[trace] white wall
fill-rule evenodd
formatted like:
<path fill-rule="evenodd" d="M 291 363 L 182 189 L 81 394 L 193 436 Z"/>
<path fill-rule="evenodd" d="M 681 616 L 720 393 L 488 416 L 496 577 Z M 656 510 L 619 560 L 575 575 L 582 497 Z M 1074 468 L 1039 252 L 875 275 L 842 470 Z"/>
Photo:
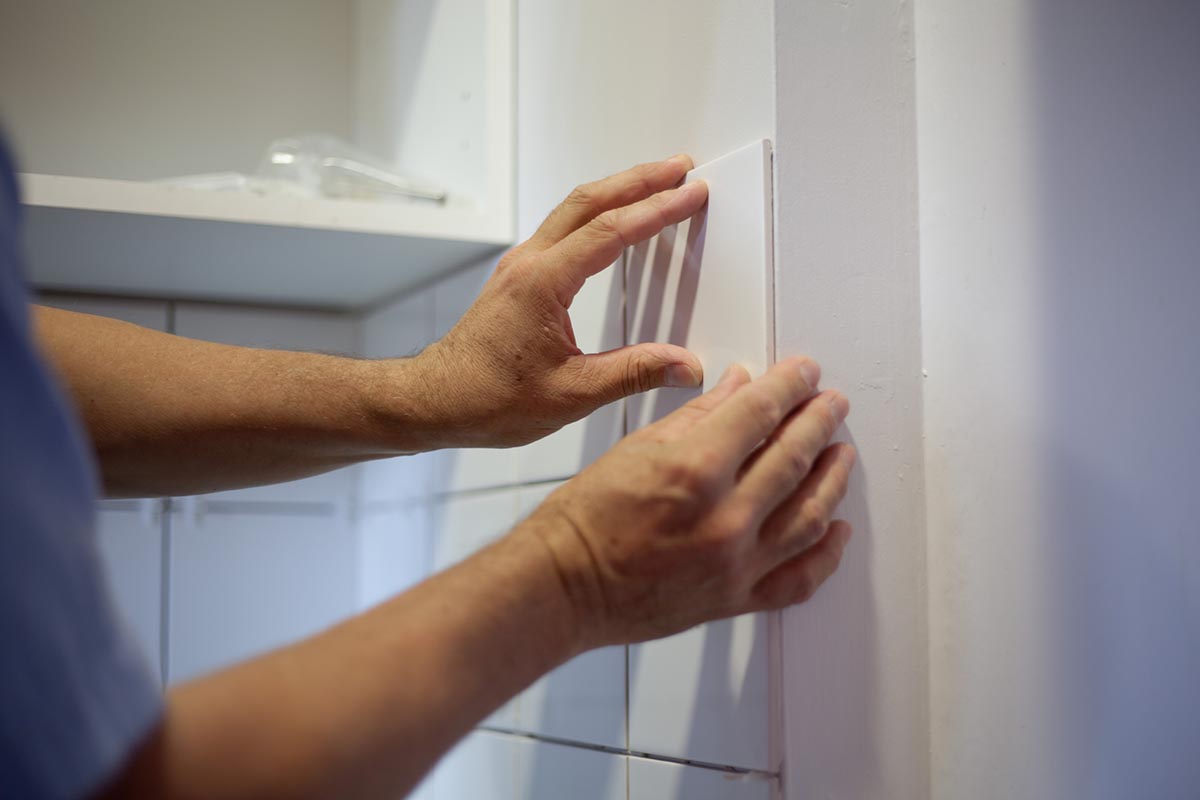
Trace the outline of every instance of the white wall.
<path fill-rule="evenodd" d="M 202 4 L 178 0 L 123 0 L 109 4 L 84 0 L 41 0 L 35 3 L 0 1 L 0 121 L 10 130 L 23 171 L 138 180 L 226 170 L 252 171 L 267 144 L 274 138 L 317 130 L 349 137 L 352 127 L 352 5 L 318 0 L 208 0 Z"/>
<path fill-rule="evenodd" d="M 788 2 L 776 2 L 777 114 L 776 172 L 777 355 L 810 352 L 824 367 L 823 384 L 845 391 L 853 405 L 846 434 L 861 457 L 842 512 L 856 529 L 839 572 L 807 605 L 784 612 L 783 637 L 787 796 L 791 798 L 928 798 L 927 650 L 921 425 L 912 7 L 906 0 L 871 3 Z"/>
<path fill-rule="evenodd" d="M 925 0 L 917 5 L 923 326 L 930 567 L 931 666 L 935 796 L 942 798 L 1195 798 L 1200 775 L 1200 495 L 1194 488 L 1200 433 L 1195 399 L 1200 392 L 1200 92 L 1200 5 L 1169 0 L 960 3 L 953 0 Z"/>

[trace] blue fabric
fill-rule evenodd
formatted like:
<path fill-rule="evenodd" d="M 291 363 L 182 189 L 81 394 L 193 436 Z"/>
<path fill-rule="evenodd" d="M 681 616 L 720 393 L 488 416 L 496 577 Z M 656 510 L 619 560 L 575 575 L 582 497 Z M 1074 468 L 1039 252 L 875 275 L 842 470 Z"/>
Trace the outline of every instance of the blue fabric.
<path fill-rule="evenodd" d="M 20 267 L 18 237 L 20 210 L 14 171 L 6 149 L 0 142 L 0 798 L 78 798 L 95 791 L 112 776 L 161 714 L 162 702 L 157 683 L 117 616 L 106 590 L 95 535 L 97 477 L 75 413 L 36 354 L 29 326 L 28 293 Z"/>

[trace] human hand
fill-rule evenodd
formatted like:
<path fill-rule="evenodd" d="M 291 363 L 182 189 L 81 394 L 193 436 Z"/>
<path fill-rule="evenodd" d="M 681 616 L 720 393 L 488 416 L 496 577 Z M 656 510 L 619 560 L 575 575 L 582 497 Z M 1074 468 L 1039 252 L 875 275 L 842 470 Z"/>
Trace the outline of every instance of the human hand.
<path fill-rule="evenodd" d="M 550 215 L 531 238 L 505 255 L 476 301 L 452 330 L 419 356 L 426 386 L 434 387 L 432 428 L 447 432 L 441 446 L 514 446 L 534 441 L 616 399 L 661 386 L 699 387 L 703 370 L 697 358 L 684 348 L 667 344 L 638 344 L 598 354 L 585 354 L 578 348 L 569 315 L 570 305 L 586 279 L 610 266 L 626 247 L 645 240 L 699 212 L 708 198 L 703 181 L 676 188 L 693 164 L 686 155 L 641 166 L 577 188 Z"/>
<path fill-rule="evenodd" d="M 513 535 L 538 537 L 547 546 L 575 615 L 579 651 L 607 644 L 636 642 L 673 634 L 705 621 L 804 602 L 836 570 L 851 531 L 848 522 L 829 520 L 845 494 L 856 451 L 848 444 L 827 445 L 849 410 L 848 400 L 837 391 L 816 392 L 820 369 L 811 359 L 793 358 L 779 363 L 754 382 L 740 365 L 731 368 L 716 387 L 665 418 L 626 437 L 608 453 L 550 496 Z"/>

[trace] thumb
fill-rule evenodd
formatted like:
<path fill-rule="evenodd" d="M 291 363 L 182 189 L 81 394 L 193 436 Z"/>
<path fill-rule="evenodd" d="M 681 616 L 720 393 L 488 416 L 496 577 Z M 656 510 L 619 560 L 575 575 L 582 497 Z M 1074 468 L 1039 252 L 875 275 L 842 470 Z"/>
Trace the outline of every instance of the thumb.
<path fill-rule="evenodd" d="M 597 354 L 583 356 L 587 368 L 585 372 L 589 388 L 605 403 L 660 387 L 698 388 L 703 383 L 703 368 L 696 356 L 684 348 L 675 345 L 656 343 L 645 343 L 623 347 Z"/>

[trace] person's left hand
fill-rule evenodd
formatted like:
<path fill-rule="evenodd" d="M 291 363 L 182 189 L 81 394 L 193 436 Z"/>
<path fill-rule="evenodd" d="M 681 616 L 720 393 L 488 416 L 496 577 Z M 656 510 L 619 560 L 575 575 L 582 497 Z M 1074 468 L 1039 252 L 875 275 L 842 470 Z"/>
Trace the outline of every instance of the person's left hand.
<path fill-rule="evenodd" d="M 685 155 L 664 161 L 644 164 L 608 178 L 577 187 L 550 215 L 530 239 L 506 253 L 471 308 L 444 338 L 417 357 L 430 398 L 433 425 L 448 437 L 440 446 L 514 446 L 534 441 L 618 398 L 662 386 L 698 387 L 702 381 L 702 368 L 697 358 L 683 347 L 652 343 L 632 345 L 597 354 L 584 354 L 577 345 L 568 310 L 586 279 L 610 266 L 625 249 L 697 214 L 707 201 L 707 186 L 702 181 L 678 186 L 693 162 Z"/>

